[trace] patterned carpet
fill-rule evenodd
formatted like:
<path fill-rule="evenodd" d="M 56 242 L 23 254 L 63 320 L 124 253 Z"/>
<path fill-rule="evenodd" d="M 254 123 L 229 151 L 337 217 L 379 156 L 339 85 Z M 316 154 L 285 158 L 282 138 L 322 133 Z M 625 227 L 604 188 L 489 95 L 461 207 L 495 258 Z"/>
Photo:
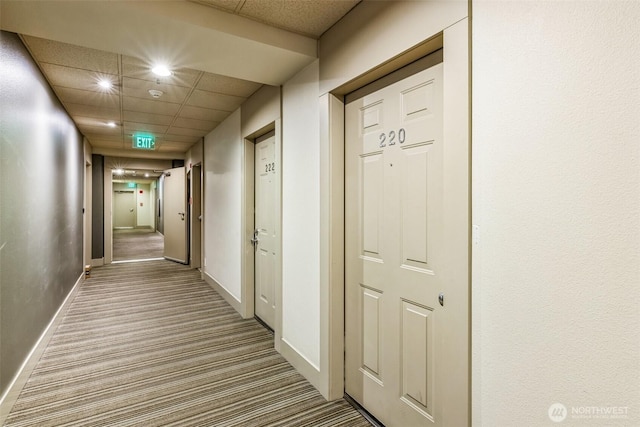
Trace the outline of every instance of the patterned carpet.
<path fill-rule="evenodd" d="M 130 230 L 114 230 L 113 235 L 113 261 L 117 261 L 154 258 L 162 258 L 164 250 L 164 236 L 161 234 L 152 230 L 144 229 L 134 229 Z"/>
<path fill-rule="evenodd" d="M 273 349 L 273 335 L 253 320 L 244 320 L 214 291 L 199 276 L 199 272 L 168 261 L 147 262 L 112 265 L 94 269 L 91 278 L 84 282 L 6 420 L 5 426 L 328 426 L 369 426 L 368 422 L 344 400 L 329 403 Z"/>

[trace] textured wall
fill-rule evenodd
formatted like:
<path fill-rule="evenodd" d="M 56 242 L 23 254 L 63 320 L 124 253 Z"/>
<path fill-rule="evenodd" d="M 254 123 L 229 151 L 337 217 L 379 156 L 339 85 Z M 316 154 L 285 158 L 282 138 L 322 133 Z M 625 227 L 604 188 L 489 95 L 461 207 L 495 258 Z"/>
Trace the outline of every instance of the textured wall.
<path fill-rule="evenodd" d="M 82 138 L 52 92 L 16 34 L 2 32 L 0 40 L 0 227 L 0 361 L 0 389 L 4 391 L 82 272 L 82 213 L 84 168 Z"/>
<path fill-rule="evenodd" d="M 473 3 L 473 222 L 479 229 L 473 249 L 473 379 L 474 425 L 491 427 L 555 425 L 547 415 L 551 403 L 562 403 L 569 410 L 591 407 L 628 407 L 628 419 L 576 419 L 570 414 L 561 425 L 599 426 L 640 425 L 640 61 L 639 2 L 562 1 L 554 2 L 514 1 L 477 1 Z"/>

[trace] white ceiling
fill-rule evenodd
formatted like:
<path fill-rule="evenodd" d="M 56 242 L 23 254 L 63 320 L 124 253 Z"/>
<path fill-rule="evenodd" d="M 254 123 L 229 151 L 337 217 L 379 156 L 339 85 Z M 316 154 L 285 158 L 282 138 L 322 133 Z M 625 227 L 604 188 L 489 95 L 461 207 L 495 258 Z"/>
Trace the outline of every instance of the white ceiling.
<path fill-rule="evenodd" d="M 61 102 L 97 153 L 114 156 L 169 158 L 181 157 L 192 145 L 214 128 L 264 84 L 281 84 L 317 57 L 317 38 L 356 5 L 361 0 L 207 0 L 150 2 L 146 1 L 22 1 L 0 0 L 0 21 L 2 29 L 19 33 Z M 152 153 L 131 149 L 133 132 L 147 132 L 155 135 L 157 149 Z M 150 70 L 158 58 L 170 66 L 174 74 L 167 77 L 157 77 Z M 106 91 L 97 84 L 100 79 L 108 79 L 114 86 Z M 151 88 L 165 93 L 157 100 L 148 93 Z M 117 127 L 108 127 L 107 122 L 115 122 Z"/>
<path fill-rule="evenodd" d="M 319 1 L 303 0 L 190 0 L 196 3 L 207 5 L 278 28 L 286 30 L 317 39 L 356 5 L 361 0 L 323 0 Z"/>

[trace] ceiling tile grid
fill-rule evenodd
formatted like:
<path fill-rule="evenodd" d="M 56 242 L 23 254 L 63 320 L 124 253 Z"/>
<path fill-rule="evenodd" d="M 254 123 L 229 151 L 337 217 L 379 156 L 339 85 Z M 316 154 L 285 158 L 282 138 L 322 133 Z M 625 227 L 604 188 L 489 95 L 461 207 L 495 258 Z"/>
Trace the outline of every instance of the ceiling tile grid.
<path fill-rule="evenodd" d="M 22 39 L 61 102 L 80 130 L 94 147 L 122 150 L 133 156 L 132 135 L 137 132 L 152 133 L 156 138 L 157 151 L 185 152 L 201 138 L 210 132 L 262 86 L 258 83 L 182 67 L 178 64 L 166 64 L 172 68 L 169 76 L 157 76 L 151 71 L 154 65 L 149 58 L 143 59 L 121 54 L 93 49 L 21 34 Z M 192 0 L 206 7 L 212 7 L 288 31 L 317 38 L 356 5 L 359 0 Z M 162 91 L 160 97 L 153 97 L 149 90 Z M 106 88 L 99 85 L 100 81 L 108 81 L 112 85 Z"/>
<path fill-rule="evenodd" d="M 34 56 L 36 57 L 38 62 L 61 65 L 67 67 L 83 69 L 100 73 L 113 74 L 118 74 L 118 55 L 93 49 L 53 41 L 29 36 L 22 36 Z"/>
<path fill-rule="evenodd" d="M 259 88 L 261 84 L 184 68 L 175 69 L 170 76 L 155 76 L 151 70 L 152 65 L 140 59 L 23 35 L 24 41 L 61 102 L 80 130 L 94 147 L 133 150 L 130 142 L 133 134 L 139 132 L 152 133 L 156 138 L 158 151 L 173 151 L 186 152 L 190 146 L 212 130 Z M 105 79 L 112 83 L 112 87 L 107 89 L 100 87 L 98 83 Z M 161 97 L 154 98 L 149 90 L 162 91 Z"/>

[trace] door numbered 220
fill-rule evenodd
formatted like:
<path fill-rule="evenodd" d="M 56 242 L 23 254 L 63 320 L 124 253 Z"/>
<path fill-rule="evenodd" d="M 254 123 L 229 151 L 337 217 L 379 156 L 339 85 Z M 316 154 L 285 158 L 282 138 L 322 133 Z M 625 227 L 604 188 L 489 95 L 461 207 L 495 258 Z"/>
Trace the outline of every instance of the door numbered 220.
<path fill-rule="evenodd" d="M 379 144 L 380 148 L 384 148 L 388 145 L 391 146 L 396 144 L 396 140 L 400 144 L 405 142 L 406 133 L 404 128 L 400 128 L 397 133 L 392 130 L 387 133 L 382 132 L 379 136 L 379 140 L 380 140 Z"/>

